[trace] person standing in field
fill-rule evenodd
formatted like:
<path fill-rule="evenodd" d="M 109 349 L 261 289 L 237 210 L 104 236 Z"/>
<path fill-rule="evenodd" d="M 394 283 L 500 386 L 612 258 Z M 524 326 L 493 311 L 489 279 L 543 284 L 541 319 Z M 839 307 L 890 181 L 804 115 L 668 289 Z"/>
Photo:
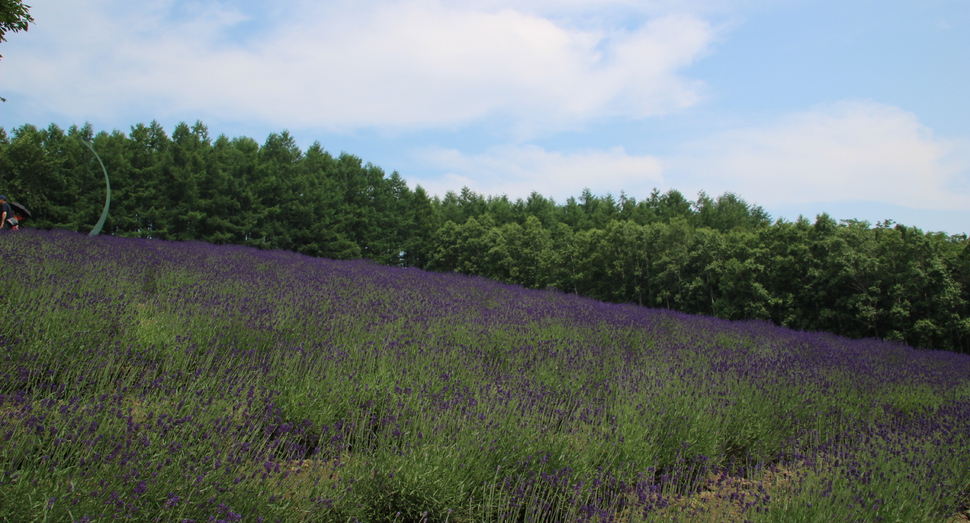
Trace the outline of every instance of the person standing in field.
<path fill-rule="evenodd" d="M 7 197 L 0 194 L 0 204 L 4 204 L 0 208 L 0 229 L 5 230 L 15 230 L 20 229 L 20 220 L 24 219 L 20 214 L 19 210 L 13 210 L 14 206 L 7 203 Z"/>
<path fill-rule="evenodd" d="M 15 219 L 11 206 L 7 202 L 6 196 L 0 194 L 0 204 L 2 204 L 2 209 L 0 209 L 0 223 L 2 223 L 2 230 L 10 230 L 15 224 L 8 220 L 11 219 L 17 220 Z"/>

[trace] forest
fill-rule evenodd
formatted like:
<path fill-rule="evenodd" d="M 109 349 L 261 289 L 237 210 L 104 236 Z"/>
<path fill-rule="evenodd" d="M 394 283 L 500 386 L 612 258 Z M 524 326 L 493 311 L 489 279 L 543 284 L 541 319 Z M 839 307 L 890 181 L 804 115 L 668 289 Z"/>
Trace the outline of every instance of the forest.
<path fill-rule="evenodd" d="M 967 236 L 925 231 L 888 220 L 874 224 L 856 220 L 838 220 L 826 214 L 794 221 L 774 220 L 761 208 L 730 192 L 714 197 L 701 193 L 693 201 L 674 189 L 641 197 L 583 194 L 560 203 L 534 192 L 526 199 L 477 194 L 467 188 L 438 197 L 408 186 L 406 179 L 345 152 L 335 156 L 315 142 L 303 152 L 288 132 L 270 134 L 262 144 L 249 137 L 211 137 L 204 123 L 178 124 L 169 135 L 158 122 L 133 125 L 129 131 L 96 132 L 90 124 L 63 129 L 53 124 L 44 129 L 27 124 L 8 132 L 0 127 L 0 190 L 32 211 L 29 227 L 89 232 L 98 220 L 105 202 L 104 174 L 84 141 L 91 141 L 111 176 L 111 207 L 102 235 L 242 245 L 344 260 L 362 258 L 386 265 L 477 275 L 534 289 L 550 288 L 610 302 L 630 303 L 734 320 L 754 319 L 805 331 L 826 331 L 855 338 L 871 337 L 901 341 L 921 348 L 970 353 L 970 246 Z"/>

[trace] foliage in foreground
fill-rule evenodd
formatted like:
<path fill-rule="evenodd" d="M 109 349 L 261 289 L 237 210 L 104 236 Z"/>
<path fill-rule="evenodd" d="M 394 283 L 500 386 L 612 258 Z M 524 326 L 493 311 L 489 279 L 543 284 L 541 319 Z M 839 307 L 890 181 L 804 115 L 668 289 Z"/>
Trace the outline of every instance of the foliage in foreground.
<path fill-rule="evenodd" d="M 364 261 L 340 262 L 244 247 L 86 236 L 62 231 L 25 231 L 0 236 L 0 263 L 7 267 L 0 292 L 0 349 L 0 521 L 492 521 L 943 521 L 967 508 L 970 475 L 970 356 L 918 350 L 900 344 L 786 330 L 759 322 L 734 323 L 497 284 L 484 279 L 385 267 Z"/>

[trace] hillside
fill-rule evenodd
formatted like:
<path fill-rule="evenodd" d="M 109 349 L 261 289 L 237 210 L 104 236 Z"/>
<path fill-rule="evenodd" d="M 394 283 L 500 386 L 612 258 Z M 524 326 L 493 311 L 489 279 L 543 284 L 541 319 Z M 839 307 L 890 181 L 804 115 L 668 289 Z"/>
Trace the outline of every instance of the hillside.
<path fill-rule="evenodd" d="M 288 132 L 270 134 L 262 144 L 250 137 L 211 137 L 205 124 L 178 124 L 169 136 L 158 123 L 132 125 L 130 132 L 95 132 L 92 125 L 42 128 L 26 124 L 7 133 L 0 127 L 0 172 L 5 194 L 32 210 L 27 226 L 88 232 L 99 222 L 105 203 L 105 176 L 101 165 L 85 143 L 93 143 L 110 175 L 111 206 L 102 230 L 105 235 L 251 246 L 269 250 L 286 250 L 333 259 L 368 259 L 387 265 L 475 275 L 535 289 L 556 289 L 613 303 L 630 303 L 734 320 L 758 319 L 799 330 L 830 332 L 853 338 L 876 337 L 922 347 L 970 354 L 970 246 L 967 235 L 925 231 L 886 220 L 874 224 L 825 214 L 789 221 L 772 219 L 764 209 L 728 192 L 714 198 L 701 192 L 694 201 L 675 190 L 636 195 L 595 195 L 587 190 L 560 203 L 534 192 L 525 198 L 478 194 L 467 188 L 434 198 L 418 186 L 411 190 L 404 178 L 347 153 L 333 155 L 316 142 L 302 151 Z"/>
<path fill-rule="evenodd" d="M 734 322 L 630 305 L 611 304 L 552 291 L 529 290 L 476 277 L 389 267 L 363 260 L 339 261 L 247 247 L 85 235 L 28 229 L 0 236 L 0 303 L 8 312 L 0 320 L 0 520 L 97 521 L 616 521 L 948 521 L 970 506 L 970 355 L 920 350 L 899 343 L 796 331 L 758 321 Z"/>

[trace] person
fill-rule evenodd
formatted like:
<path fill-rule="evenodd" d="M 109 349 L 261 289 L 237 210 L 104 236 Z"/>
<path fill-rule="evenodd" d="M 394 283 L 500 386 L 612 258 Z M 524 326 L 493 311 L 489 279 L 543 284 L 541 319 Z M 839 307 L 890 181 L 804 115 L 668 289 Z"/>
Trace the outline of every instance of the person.
<path fill-rule="evenodd" d="M 0 204 L 2 204 L 2 210 L 0 210 L 0 223 L 2 223 L 2 230 L 8 230 L 12 228 L 16 225 L 16 218 L 15 218 L 11 207 L 7 201 L 6 196 L 0 194 Z"/>

